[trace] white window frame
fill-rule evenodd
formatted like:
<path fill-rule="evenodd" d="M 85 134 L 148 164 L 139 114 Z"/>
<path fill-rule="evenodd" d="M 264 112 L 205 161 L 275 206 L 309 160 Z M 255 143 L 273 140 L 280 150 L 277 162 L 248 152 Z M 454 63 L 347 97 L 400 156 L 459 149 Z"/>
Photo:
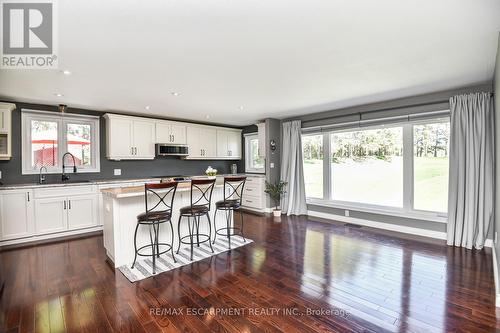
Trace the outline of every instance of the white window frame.
<path fill-rule="evenodd" d="M 255 168 L 251 166 L 252 164 L 250 163 L 251 159 L 250 148 L 250 140 L 255 139 L 259 140 L 259 136 L 258 133 L 250 133 L 248 134 L 244 134 L 245 144 L 245 172 L 254 173 L 265 174 L 265 161 L 262 168 Z"/>
<path fill-rule="evenodd" d="M 91 150 L 91 156 L 92 166 L 77 166 L 77 173 L 93 173 L 100 172 L 100 158 L 99 117 L 95 116 L 74 114 L 59 114 L 52 112 L 22 109 L 21 120 L 22 152 L 22 175 L 34 174 L 38 174 L 41 170 L 31 167 L 31 121 L 36 120 L 57 122 L 58 126 L 58 154 L 57 158 L 58 164 L 56 167 L 47 167 L 47 174 L 54 174 L 62 173 L 62 157 L 67 150 L 67 123 L 91 125 L 91 131 L 92 143 Z M 66 160 L 67 166 L 72 166 L 72 161 Z M 68 172 L 71 172 L 68 167 Z"/>
<path fill-rule="evenodd" d="M 340 130 L 309 132 L 301 134 L 304 136 L 323 134 L 323 140 L 324 157 L 323 162 L 323 198 L 306 198 L 308 204 L 335 208 L 347 210 L 354 210 L 363 212 L 388 215 L 409 218 L 426 220 L 445 223 L 447 222 L 447 213 L 413 209 L 414 185 L 414 158 L 413 145 L 414 125 L 435 123 L 449 121 L 449 117 L 441 117 L 412 121 L 401 123 L 394 123 L 394 124 L 344 128 Z M 332 200 L 331 185 L 330 148 L 330 134 L 335 133 L 368 130 L 382 127 L 402 127 L 403 133 L 403 207 L 394 207 L 336 200 Z"/>

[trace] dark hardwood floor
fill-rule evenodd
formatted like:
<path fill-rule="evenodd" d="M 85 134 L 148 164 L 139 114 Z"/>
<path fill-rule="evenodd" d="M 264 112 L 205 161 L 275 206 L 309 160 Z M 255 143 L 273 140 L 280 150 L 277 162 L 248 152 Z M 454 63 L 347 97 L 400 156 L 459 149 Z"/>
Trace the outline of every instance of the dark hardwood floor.
<path fill-rule="evenodd" d="M 348 227 L 341 223 L 325 223 L 303 217 L 284 218 L 278 223 L 271 218 L 245 214 L 246 233 L 255 243 L 134 284 L 107 264 L 101 235 L 80 239 L 3 251 L 0 261 L 6 287 L 1 300 L 0 325 L 7 332 L 107 332 L 111 331 L 128 332 L 349 332 L 494 332 L 500 329 L 495 308 L 491 250 L 473 251 L 445 246 L 444 242 L 395 234 L 367 228 Z"/>

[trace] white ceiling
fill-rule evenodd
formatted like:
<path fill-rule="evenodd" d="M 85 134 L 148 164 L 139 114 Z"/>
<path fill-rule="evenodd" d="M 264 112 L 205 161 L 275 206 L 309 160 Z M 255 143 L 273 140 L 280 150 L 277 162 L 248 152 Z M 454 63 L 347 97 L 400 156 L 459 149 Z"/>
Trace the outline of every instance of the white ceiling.
<path fill-rule="evenodd" d="M 85 108 L 157 115 L 168 117 L 207 121 L 235 125 L 246 125 L 267 117 L 280 118 L 454 88 L 492 80 L 500 19 L 500 0 L 406 0 L 301 0 L 180 0 L 132 1 L 72 0 L 59 2 L 59 69 L 69 69 L 73 75 L 67 76 L 55 70 L 0 70 L 0 97 L 11 99 L 51 104 L 64 103 Z M 54 93 L 63 93 L 64 97 L 56 97 Z M 173 96 L 170 92 L 179 92 L 180 96 Z"/>

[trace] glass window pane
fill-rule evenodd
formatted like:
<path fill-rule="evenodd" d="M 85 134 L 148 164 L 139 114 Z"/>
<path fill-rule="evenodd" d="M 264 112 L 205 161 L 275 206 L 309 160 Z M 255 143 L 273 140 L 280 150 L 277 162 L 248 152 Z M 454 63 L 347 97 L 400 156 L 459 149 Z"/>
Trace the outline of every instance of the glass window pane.
<path fill-rule="evenodd" d="M 306 197 L 317 198 L 323 198 L 323 135 L 308 135 L 302 137 L 303 160 L 305 188 L 306 192 Z"/>
<path fill-rule="evenodd" d="M 249 142 L 249 146 L 250 152 L 249 157 L 250 155 L 250 167 L 253 169 L 260 169 L 264 168 L 264 161 L 263 157 L 259 156 L 259 150 L 258 152 L 259 147 L 259 143 L 258 138 L 251 138 Z"/>
<path fill-rule="evenodd" d="M 403 207 L 403 132 L 402 127 L 395 127 L 335 133 L 331 134 L 331 192 L 334 200 L 384 206 Z"/>
<path fill-rule="evenodd" d="M 442 122 L 418 125 L 413 126 L 414 142 L 414 209 L 439 212 L 447 212 L 448 195 L 449 145 L 450 126 L 449 122 Z"/>
<path fill-rule="evenodd" d="M 49 167 L 58 165 L 58 123 L 53 121 L 47 121 L 31 120 L 31 168 L 38 169 L 43 166 Z"/>
<path fill-rule="evenodd" d="M 67 150 L 75 156 L 75 161 L 76 165 L 81 166 L 92 166 L 92 159 L 91 152 L 92 146 L 91 129 L 91 125 L 87 124 L 69 123 L 67 126 Z"/>

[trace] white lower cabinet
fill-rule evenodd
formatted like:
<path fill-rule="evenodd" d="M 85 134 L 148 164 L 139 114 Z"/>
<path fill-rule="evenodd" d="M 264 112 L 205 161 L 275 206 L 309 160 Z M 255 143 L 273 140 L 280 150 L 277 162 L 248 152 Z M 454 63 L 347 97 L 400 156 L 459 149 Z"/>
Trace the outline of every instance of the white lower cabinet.
<path fill-rule="evenodd" d="M 35 218 L 36 234 L 41 235 L 49 233 L 59 232 L 67 230 L 67 222 L 66 203 L 65 198 L 46 198 L 42 199 L 36 199 L 35 204 Z"/>
<path fill-rule="evenodd" d="M 36 199 L 35 217 L 36 225 L 36 231 L 37 235 L 57 232 L 74 230 L 96 226 L 98 225 L 97 210 L 98 199 L 96 194 L 90 194 L 86 195 L 65 197 L 47 198 Z"/>
<path fill-rule="evenodd" d="M 264 212 L 266 204 L 265 205 L 266 196 L 264 191 L 265 189 L 265 178 L 260 176 L 248 176 L 244 188 L 243 192 L 242 203 L 242 207 L 252 210 L 260 212 Z"/>
<path fill-rule="evenodd" d="M 97 195 L 93 194 L 91 195 L 87 195 L 68 197 L 67 211 L 68 221 L 68 228 L 72 230 L 90 227 L 98 225 L 98 219 L 97 215 L 98 207 L 98 200 Z"/>
<path fill-rule="evenodd" d="M 31 190 L 9 190 L 9 191 L 0 191 L 0 240 L 7 240 L 28 237 L 34 235 L 34 216 L 33 193 Z"/>
<path fill-rule="evenodd" d="M 4 242 L 11 243 L 56 237 L 81 230 L 99 226 L 98 195 L 94 186 L 69 186 L 62 188 L 45 188 L 25 189 L 0 191 L 0 245 Z"/>

